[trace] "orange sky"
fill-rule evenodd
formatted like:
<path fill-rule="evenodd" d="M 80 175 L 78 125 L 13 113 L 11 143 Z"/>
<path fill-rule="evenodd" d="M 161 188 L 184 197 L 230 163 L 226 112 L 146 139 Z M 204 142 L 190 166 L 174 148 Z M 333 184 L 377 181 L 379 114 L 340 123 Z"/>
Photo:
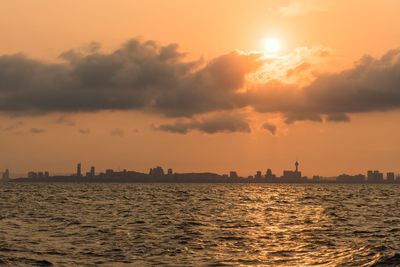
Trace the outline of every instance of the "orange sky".
<path fill-rule="evenodd" d="M 188 54 L 183 61 L 203 59 L 202 67 L 213 59 L 234 50 L 246 52 L 265 51 L 262 39 L 272 37 L 278 39 L 282 46 L 279 53 L 282 59 L 265 67 L 263 75 L 288 82 L 285 72 L 305 62 L 311 67 L 292 76 L 290 82 L 309 84 L 315 79 L 314 73 L 338 72 L 353 67 L 353 63 L 366 54 L 379 58 L 388 51 L 399 47 L 400 41 L 399 0 L 366 1 L 270 0 L 241 1 L 237 0 L 203 1 L 154 0 L 132 1 L 87 0 L 83 1 L 20 0 L 3 2 L 0 11 L 0 56 L 21 53 L 39 62 L 65 63 L 58 56 L 65 51 L 82 48 L 94 41 L 101 44 L 101 53 L 108 54 L 120 48 L 127 40 L 138 37 L 143 41 L 154 40 L 162 46 L 177 42 L 180 51 Z M 191 171 L 212 171 L 220 173 L 236 170 L 242 175 L 248 175 L 269 168 L 280 175 L 283 169 L 291 168 L 297 157 L 305 175 L 319 174 L 329 176 L 344 173 L 365 173 L 367 169 L 400 172 L 399 160 L 400 150 L 398 118 L 400 114 L 395 107 L 383 112 L 350 112 L 350 122 L 323 122 L 301 121 L 287 125 L 279 112 L 257 112 L 245 109 L 231 110 L 249 114 L 251 132 L 218 133 L 210 134 L 195 130 L 180 134 L 155 130 L 159 125 L 172 124 L 179 118 L 166 118 L 162 112 L 141 112 L 144 110 L 80 112 L 66 113 L 57 111 L 33 116 L 2 113 L 0 125 L 0 169 L 10 168 L 11 172 L 24 174 L 30 170 L 48 170 L 52 173 L 67 173 L 73 171 L 77 162 L 81 160 L 85 169 L 94 164 L 98 170 L 124 168 L 145 171 L 156 165 L 171 167 L 178 172 Z M 265 121 L 277 126 L 276 136 L 261 128 Z M 328 56 L 318 58 L 313 51 L 329 51 Z M 2 70 L 0 64 L 0 87 Z"/>

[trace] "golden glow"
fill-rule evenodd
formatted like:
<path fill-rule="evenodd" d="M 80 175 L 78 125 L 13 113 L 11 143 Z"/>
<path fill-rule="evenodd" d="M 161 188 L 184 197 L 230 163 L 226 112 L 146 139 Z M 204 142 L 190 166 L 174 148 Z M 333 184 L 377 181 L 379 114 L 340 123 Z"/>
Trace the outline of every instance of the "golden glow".
<path fill-rule="evenodd" d="M 273 54 L 277 54 L 280 49 L 280 44 L 278 40 L 273 38 L 269 39 L 265 39 L 264 41 L 266 50 L 270 53 Z"/>

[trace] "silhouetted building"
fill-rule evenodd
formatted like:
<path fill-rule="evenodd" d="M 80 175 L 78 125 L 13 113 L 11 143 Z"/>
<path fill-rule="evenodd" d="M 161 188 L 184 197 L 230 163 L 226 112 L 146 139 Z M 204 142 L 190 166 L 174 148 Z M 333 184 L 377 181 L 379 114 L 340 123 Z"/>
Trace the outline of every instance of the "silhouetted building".
<path fill-rule="evenodd" d="M 299 172 L 298 168 L 299 164 L 297 160 L 295 163 L 295 171 L 284 170 L 283 172 L 283 176 L 281 177 L 283 181 L 296 182 L 301 181 L 301 172 Z"/>
<path fill-rule="evenodd" d="M 90 170 L 90 172 L 86 172 L 86 177 L 89 177 L 94 178 L 95 176 L 95 168 L 93 165 Z"/>
<path fill-rule="evenodd" d="M 371 183 L 382 183 L 383 181 L 383 173 L 381 173 L 378 171 L 377 170 L 373 171 L 372 172 L 371 170 L 367 172 L 367 181 Z"/>
<path fill-rule="evenodd" d="M 82 176 L 81 169 L 81 163 L 78 163 L 77 166 L 77 170 L 76 174 L 78 177 Z"/>
<path fill-rule="evenodd" d="M 3 172 L 2 177 L 2 179 L 6 181 L 7 179 L 8 181 L 10 177 L 9 170 L 10 169 L 7 169 Z"/>
<path fill-rule="evenodd" d="M 48 177 L 50 176 L 48 171 L 45 171 L 44 173 L 44 177 L 46 178 L 50 178 Z"/>
<path fill-rule="evenodd" d="M 105 171 L 106 176 L 110 176 L 109 177 L 113 175 L 114 172 L 113 169 L 106 169 L 106 173 Z"/>
<path fill-rule="evenodd" d="M 149 174 L 151 176 L 154 178 L 162 177 L 164 176 L 164 172 L 162 167 L 158 166 L 155 168 L 151 168 Z"/>
<path fill-rule="evenodd" d="M 169 174 L 167 175 L 172 175 L 173 174 L 173 170 L 170 168 L 169 168 L 167 173 Z"/>
<path fill-rule="evenodd" d="M 267 169 L 265 177 L 267 182 L 276 182 L 276 175 L 273 174 L 271 169 Z"/>
<path fill-rule="evenodd" d="M 233 171 L 231 171 L 230 174 L 230 178 L 233 179 L 239 178 L 238 177 L 237 172 Z"/>
<path fill-rule="evenodd" d="M 257 171 L 256 176 L 255 174 L 255 179 L 260 180 L 261 180 L 262 176 L 262 172 L 261 171 Z"/>
<path fill-rule="evenodd" d="M 28 176 L 27 174 L 28 178 L 33 178 L 33 179 L 37 178 L 37 173 L 32 171 L 28 172 Z"/>
<path fill-rule="evenodd" d="M 318 176 L 314 175 L 313 178 L 314 183 L 315 182 L 319 182 L 321 180 L 320 176 Z"/>
<path fill-rule="evenodd" d="M 386 179 L 388 183 L 389 182 L 393 183 L 395 179 L 395 174 L 393 172 L 389 172 L 388 171 Z"/>

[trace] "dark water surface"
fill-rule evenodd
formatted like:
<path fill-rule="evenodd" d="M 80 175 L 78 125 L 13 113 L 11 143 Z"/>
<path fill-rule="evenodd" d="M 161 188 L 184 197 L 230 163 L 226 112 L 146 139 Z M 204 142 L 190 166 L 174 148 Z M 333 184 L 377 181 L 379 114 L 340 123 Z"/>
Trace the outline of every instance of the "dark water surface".
<path fill-rule="evenodd" d="M 0 264 L 16 266 L 75 266 L 79 265 L 90 266 L 244 266 L 248 265 L 267 266 L 400 266 L 400 229 L 400 185 L 254 185 L 232 184 L 25 184 L 3 183 L 0 187 Z"/>

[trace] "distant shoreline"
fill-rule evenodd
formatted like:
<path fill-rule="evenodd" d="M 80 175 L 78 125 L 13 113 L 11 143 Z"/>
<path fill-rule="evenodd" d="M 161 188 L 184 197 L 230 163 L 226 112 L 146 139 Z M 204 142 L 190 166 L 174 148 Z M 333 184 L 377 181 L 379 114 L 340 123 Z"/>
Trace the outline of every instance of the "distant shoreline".
<path fill-rule="evenodd" d="M 357 182 L 351 181 L 347 182 L 331 180 L 326 180 L 314 181 L 310 180 L 298 181 L 252 181 L 247 178 L 237 178 L 233 180 L 229 178 L 211 179 L 195 179 L 191 178 L 187 179 L 175 179 L 167 177 L 153 178 L 148 177 L 136 178 L 121 177 L 105 178 L 91 178 L 71 176 L 65 177 L 51 177 L 44 179 L 22 178 L 10 179 L 6 181 L 0 181 L 0 182 L 21 183 L 150 183 L 173 183 L 177 184 L 188 183 L 199 183 L 203 184 L 207 183 L 232 184 L 366 184 L 366 185 L 370 184 L 374 185 L 379 184 L 400 184 L 397 182 L 367 182 L 369 181 L 361 182 Z"/>

